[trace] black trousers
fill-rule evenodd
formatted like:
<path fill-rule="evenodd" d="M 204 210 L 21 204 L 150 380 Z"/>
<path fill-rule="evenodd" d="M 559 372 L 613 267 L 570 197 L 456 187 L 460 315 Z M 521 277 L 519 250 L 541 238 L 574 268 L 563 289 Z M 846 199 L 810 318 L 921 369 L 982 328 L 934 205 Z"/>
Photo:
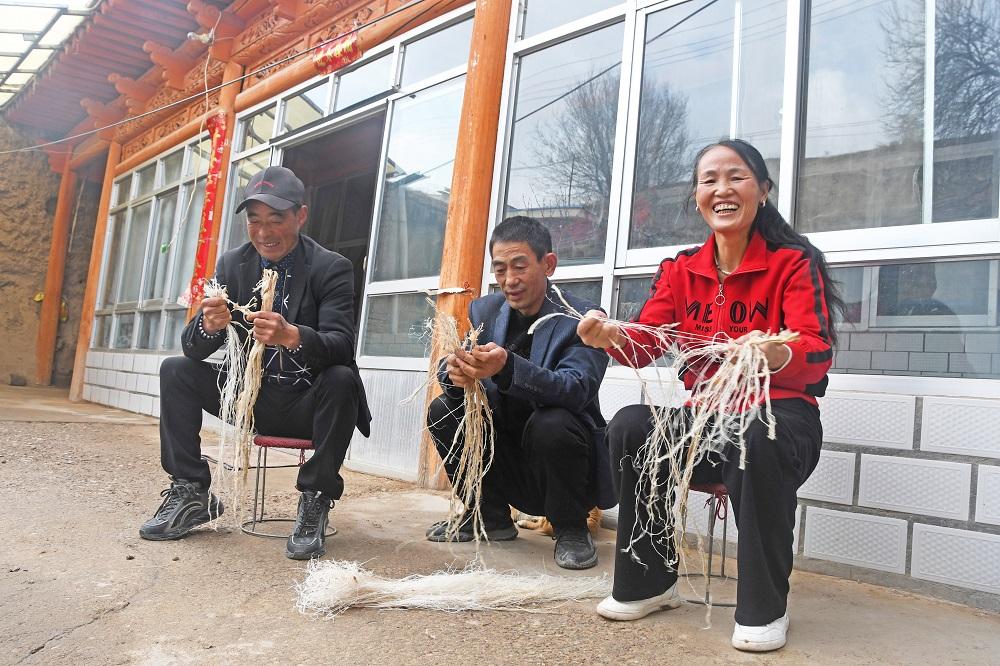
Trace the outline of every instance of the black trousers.
<path fill-rule="evenodd" d="M 491 523 L 510 523 L 509 505 L 529 514 L 546 516 L 554 527 L 586 527 L 587 513 L 595 505 L 589 483 L 593 458 L 590 431 L 578 417 L 566 409 L 555 407 L 546 407 L 533 411 L 525 424 L 505 423 L 494 415 L 494 459 L 483 479 L 481 505 L 484 520 Z M 452 446 L 463 412 L 463 403 L 442 396 L 432 402 L 428 412 L 428 427 L 452 484 L 461 484 L 456 468 L 464 442 L 460 440 L 456 446 Z"/>
<path fill-rule="evenodd" d="M 300 490 L 319 491 L 336 499 L 341 498 L 344 483 L 339 473 L 357 421 L 358 397 L 352 370 L 346 366 L 331 366 L 318 373 L 312 385 L 304 389 L 263 383 L 253 410 L 257 431 L 267 435 L 312 439 L 315 453 L 299 470 L 296 487 Z M 181 356 L 166 358 L 160 368 L 160 423 L 161 463 L 165 471 L 173 477 L 196 481 L 206 485 L 212 480 L 208 463 L 201 459 L 201 443 L 202 409 L 217 417 L 220 410 L 220 386 L 225 380 L 215 365 Z"/>
<path fill-rule="evenodd" d="M 777 440 L 768 440 L 766 426 L 755 420 L 745 434 L 747 457 L 745 470 L 739 469 L 739 451 L 726 451 L 725 459 L 705 460 L 694 470 L 693 483 L 722 482 L 726 484 L 739 532 L 737 551 L 738 571 L 736 622 L 750 626 L 764 625 L 785 615 L 793 559 L 792 542 L 798 487 L 805 482 L 817 464 L 822 442 L 822 430 L 818 408 L 800 399 L 774 400 L 772 406 L 777 425 Z M 621 409 L 608 426 L 608 435 L 616 494 L 619 498 L 619 519 L 613 590 L 613 597 L 620 601 L 635 601 L 664 593 L 677 579 L 677 574 L 654 549 L 653 539 L 646 534 L 631 546 L 642 563 L 637 562 L 626 552 L 637 517 L 636 489 L 639 477 L 636 465 L 637 454 L 652 430 L 650 405 L 634 405 Z M 668 539 L 660 537 L 657 545 L 661 552 L 674 553 Z M 649 516 L 643 507 L 645 498 L 641 498 L 638 520 L 645 522 Z"/>

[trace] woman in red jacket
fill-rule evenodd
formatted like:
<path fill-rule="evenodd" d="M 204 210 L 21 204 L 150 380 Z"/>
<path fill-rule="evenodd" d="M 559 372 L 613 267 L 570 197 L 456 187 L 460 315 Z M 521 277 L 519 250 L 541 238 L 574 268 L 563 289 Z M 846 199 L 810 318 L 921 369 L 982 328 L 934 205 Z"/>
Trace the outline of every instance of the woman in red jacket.
<path fill-rule="evenodd" d="M 725 482 L 739 527 L 736 624 L 731 644 L 741 650 L 764 651 L 783 647 L 788 627 L 787 598 L 798 487 L 809 477 L 817 462 L 823 437 L 816 397 L 824 394 L 835 336 L 830 315 L 843 307 L 822 255 L 803 235 L 795 233 L 768 199 L 773 186 L 762 155 L 745 140 L 724 140 L 703 149 L 696 158 L 691 194 L 711 233 L 705 243 L 663 261 L 636 322 L 652 326 L 676 323 L 678 345 L 694 336 L 739 338 L 752 330 L 777 332 L 785 329 L 799 333 L 798 339 L 788 343 L 772 342 L 761 345 L 771 371 L 770 397 L 777 426 L 777 441 L 767 439 L 767 428 L 758 419 L 745 432 L 746 468 L 740 470 L 738 451 L 727 451 L 722 459 L 705 460 L 695 471 L 694 483 Z M 619 523 L 613 592 L 597 608 L 599 614 L 612 620 L 631 620 L 680 604 L 676 571 L 667 565 L 661 553 L 672 553 L 668 529 L 650 529 L 655 535 L 632 540 L 632 526 L 648 524 L 641 497 L 637 512 L 638 453 L 652 430 L 649 405 L 632 405 L 621 410 L 607 427 L 619 504 Z M 605 349 L 620 362 L 636 367 L 647 365 L 663 352 L 652 335 L 620 328 L 597 311 L 588 312 L 577 328 L 584 343 Z M 713 374 L 714 368 L 698 368 L 683 375 L 687 388 Z"/>

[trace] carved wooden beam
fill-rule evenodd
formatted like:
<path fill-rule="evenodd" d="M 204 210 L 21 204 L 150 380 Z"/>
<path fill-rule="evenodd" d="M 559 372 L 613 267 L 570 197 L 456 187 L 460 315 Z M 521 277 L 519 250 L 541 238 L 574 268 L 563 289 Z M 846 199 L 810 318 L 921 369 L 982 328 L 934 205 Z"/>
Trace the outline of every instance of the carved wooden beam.
<path fill-rule="evenodd" d="M 297 19 L 303 9 L 301 0 L 267 0 L 274 12 L 274 16 L 285 21 L 293 21 Z"/>
<path fill-rule="evenodd" d="M 150 55 L 151 61 L 163 69 L 162 77 L 169 87 L 179 90 L 183 90 L 185 86 L 185 75 L 196 65 L 196 59 L 182 56 L 170 48 L 152 41 L 146 41 L 143 45 L 143 50 Z"/>
<path fill-rule="evenodd" d="M 125 115 L 124 105 L 120 98 L 106 104 L 100 102 L 89 98 L 84 98 L 80 100 L 80 104 L 86 111 L 93 125 L 92 129 L 105 127 L 122 119 Z M 114 128 L 99 131 L 97 137 L 110 140 L 114 135 Z"/>
<path fill-rule="evenodd" d="M 246 21 L 238 16 L 228 11 L 223 11 L 203 0 L 189 0 L 187 4 L 187 10 L 197 21 L 206 32 L 214 30 L 216 39 L 225 39 L 235 37 L 246 27 Z"/>
<path fill-rule="evenodd" d="M 141 110 L 149 99 L 155 94 L 157 90 L 155 86 L 126 77 L 117 73 L 113 73 L 107 76 L 108 81 L 112 83 L 119 94 L 123 95 L 126 99 L 126 104 L 130 110 L 134 111 Z"/>

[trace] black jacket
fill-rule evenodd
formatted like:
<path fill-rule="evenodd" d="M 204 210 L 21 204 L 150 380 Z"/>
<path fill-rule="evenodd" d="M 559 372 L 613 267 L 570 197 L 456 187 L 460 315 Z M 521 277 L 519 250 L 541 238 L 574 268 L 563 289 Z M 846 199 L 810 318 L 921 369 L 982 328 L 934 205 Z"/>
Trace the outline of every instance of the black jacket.
<path fill-rule="evenodd" d="M 363 384 L 355 362 L 354 279 L 352 263 L 341 255 L 324 248 L 307 236 L 299 235 L 303 251 L 297 254 L 289 283 L 287 320 L 299 328 L 304 362 L 315 372 L 336 365 L 349 366 L 353 371 L 359 396 L 357 428 L 366 437 L 370 435 L 370 413 Z M 221 256 L 216 265 L 216 280 L 227 287 L 229 299 L 242 305 L 248 303 L 254 295 L 253 290 L 261 278 L 262 272 L 259 255 L 251 243 L 247 242 Z M 197 330 L 202 315 L 200 311 L 187 325 L 182 334 L 182 348 L 185 355 L 196 360 L 204 360 L 222 346 L 224 338 L 206 339 Z M 242 313 L 234 312 L 234 321 L 245 324 Z M 235 327 L 243 340 L 249 334 L 240 326 Z M 303 273 L 308 279 L 298 279 Z"/>

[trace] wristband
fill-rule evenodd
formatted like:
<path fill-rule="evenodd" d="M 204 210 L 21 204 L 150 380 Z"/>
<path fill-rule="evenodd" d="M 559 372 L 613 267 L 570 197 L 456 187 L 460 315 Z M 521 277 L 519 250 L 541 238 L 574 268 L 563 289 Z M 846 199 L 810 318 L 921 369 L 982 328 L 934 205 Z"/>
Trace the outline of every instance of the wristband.
<path fill-rule="evenodd" d="M 213 339 L 217 338 L 221 335 L 223 331 L 221 330 L 211 334 L 207 333 L 203 327 L 203 322 L 201 317 L 199 317 L 198 324 L 198 330 L 201 336 L 206 339 Z"/>
<path fill-rule="evenodd" d="M 788 355 L 786 360 L 777 368 L 773 370 L 770 370 L 771 374 L 774 374 L 779 372 L 786 368 L 790 363 L 792 359 L 793 355 L 793 350 L 786 343 L 781 345 L 788 351 Z"/>

